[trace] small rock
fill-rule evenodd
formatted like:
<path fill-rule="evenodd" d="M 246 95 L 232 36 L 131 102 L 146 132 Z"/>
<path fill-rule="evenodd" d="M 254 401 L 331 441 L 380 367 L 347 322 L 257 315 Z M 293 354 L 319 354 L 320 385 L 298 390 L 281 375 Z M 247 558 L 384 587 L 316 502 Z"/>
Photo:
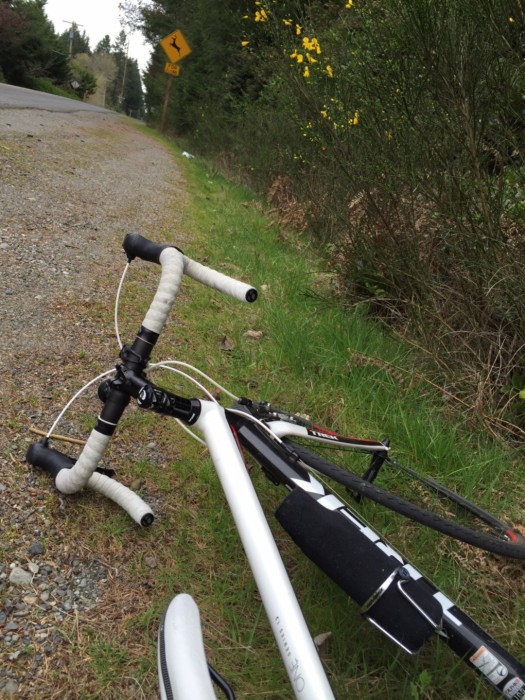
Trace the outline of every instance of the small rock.
<path fill-rule="evenodd" d="M 17 695 L 18 691 L 18 683 L 13 679 L 7 679 L 0 682 L 0 695 L 7 696 L 13 696 Z"/>
<path fill-rule="evenodd" d="M 150 567 L 150 568 L 154 568 L 157 566 L 157 562 L 155 557 L 151 556 L 147 556 L 149 557 L 145 557 L 144 562 L 145 560 L 146 565 Z"/>
<path fill-rule="evenodd" d="M 36 563 L 32 562 L 28 562 L 28 567 L 31 572 L 31 573 L 36 574 L 39 572 L 39 567 Z"/>
<path fill-rule="evenodd" d="M 9 580 L 13 585 L 24 586 L 30 586 L 33 577 L 31 573 L 21 568 L 22 567 L 15 566 L 12 570 L 9 576 Z"/>
<path fill-rule="evenodd" d="M 39 555 L 43 554 L 45 550 L 44 549 L 43 545 L 38 542 L 33 542 L 27 550 L 29 555 Z"/>

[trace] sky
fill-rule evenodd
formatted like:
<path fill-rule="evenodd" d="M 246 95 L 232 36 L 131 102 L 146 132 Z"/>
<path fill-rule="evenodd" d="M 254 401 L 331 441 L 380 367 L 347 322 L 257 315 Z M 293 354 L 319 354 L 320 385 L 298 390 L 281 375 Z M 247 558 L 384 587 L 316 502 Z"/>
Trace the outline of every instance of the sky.
<path fill-rule="evenodd" d="M 101 39 L 108 33 L 113 43 L 122 29 L 119 20 L 119 0 L 47 0 L 44 11 L 53 24 L 56 32 L 60 34 L 69 28 L 68 22 L 76 22 L 81 33 L 85 31 L 90 40 L 90 46 L 92 51 Z M 129 57 L 137 60 L 141 71 L 145 70 L 151 51 L 151 47 L 145 43 L 140 33 L 135 33 L 129 36 Z"/>

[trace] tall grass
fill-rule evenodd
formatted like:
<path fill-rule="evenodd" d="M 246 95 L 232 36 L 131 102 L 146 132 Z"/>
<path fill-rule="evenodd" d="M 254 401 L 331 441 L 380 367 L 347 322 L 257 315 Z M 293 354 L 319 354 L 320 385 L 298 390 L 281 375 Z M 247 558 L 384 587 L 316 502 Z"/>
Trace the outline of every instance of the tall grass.
<path fill-rule="evenodd" d="M 192 187 L 193 205 L 185 218 L 185 227 L 201 233 L 186 246 L 188 255 L 205 257 L 209 264 L 248 280 L 264 291 L 254 307 L 239 307 L 222 298 L 210 300 L 208 291 L 193 287 L 187 305 L 180 311 L 187 336 L 193 338 L 185 359 L 197 358 L 238 393 L 272 400 L 275 404 L 314 416 L 319 422 L 364 436 L 380 437 L 389 433 L 394 445 L 394 454 L 490 506 L 510 509 L 515 517 L 521 518 L 514 491 L 512 498 L 493 504 L 502 484 L 513 483 L 519 491 L 521 482 L 506 451 L 488 443 L 481 434 L 473 434 L 462 418 L 453 411 L 440 391 L 420 378 L 411 382 L 418 359 L 413 353 L 358 310 L 352 313 L 320 301 L 316 290 L 327 282 L 317 250 L 304 238 L 292 243 L 261 212 L 259 202 L 248 190 L 233 186 L 203 163 L 192 161 L 186 168 Z M 271 512 L 278 502 L 278 493 L 259 473 L 252 474 L 267 509 L 313 633 L 331 631 L 333 636 L 324 654 L 338 697 L 371 698 L 380 694 L 390 698 L 463 696 L 490 697 L 490 693 L 446 651 L 433 642 L 419 659 L 407 659 L 359 618 L 355 608 L 310 562 L 301 557 L 275 525 Z M 189 589 L 203 606 L 213 661 L 232 677 L 241 697 L 290 698 L 259 601 L 243 559 L 236 534 L 217 488 L 215 476 L 209 468 L 196 475 L 189 464 L 188 480 L 198 479 L 206 495 L 206 509 L 195 516 L 193 535 L 199 542 L 196 558 L 185 549 L 185 574 L 175 573 L 177 584 Z M 520 614 L 518 602 L 510 612 L 508 591 L 487 608 L 483 602 L 489 589 L 493 595 L 493 559 L 433 534 L 372 510 L 372 515 L 423 571 L 428 572 L 453 598 L 467 587 L 470 593 L 461 600 L 481 623 L 489 625 L 493 634 L 506 636 L 510 621 Z M 519 653 L 524 637 L 510 622 L 514 652 Z M 247 330 L 263 331 L 259 341 L 244 337 Z M 226 647 L 215 636 L 218 628 L 230 640 Z M 222 339 L 230 340 L 225 352 Z M 204 337 L 204 351 L 197 339 Z"/>

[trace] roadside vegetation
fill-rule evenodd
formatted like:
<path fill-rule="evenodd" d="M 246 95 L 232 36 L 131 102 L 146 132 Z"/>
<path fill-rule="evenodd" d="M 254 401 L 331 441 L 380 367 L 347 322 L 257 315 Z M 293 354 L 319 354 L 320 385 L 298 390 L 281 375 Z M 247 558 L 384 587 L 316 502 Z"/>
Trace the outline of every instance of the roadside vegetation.
<path fill-rule="evenodd" d="M 218 166 L 263 194 L 288 224 L 308 233 L 327 254 L 341 305 L 360 305 L 421 352 L 427 370 L 474 422 L 480 420 L 488 431 L 521 444 L 524 436 L 525 342 L 524 287 L 524 79 L 525 14 L 519 0 L 462 0 L 451 5 L 430 0 L 306 2 L 182 2 L 155 0 L 142 8 L 142 28 L 153 44 L 178 26 L 194 51 L 180 63 L 181 73 L 173 82 L 167 121 L 169 132 L 186 141 L 188 150 L 214 159 Z M 146 76 L 148 118 L 158 125 L 166 81 L 163 52 L 157 48 Z"/>

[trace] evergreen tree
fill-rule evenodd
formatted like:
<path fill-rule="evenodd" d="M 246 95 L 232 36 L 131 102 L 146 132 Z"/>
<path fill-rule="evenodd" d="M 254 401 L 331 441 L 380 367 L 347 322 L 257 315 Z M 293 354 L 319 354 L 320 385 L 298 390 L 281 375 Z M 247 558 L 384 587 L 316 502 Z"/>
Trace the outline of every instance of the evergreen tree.
<path fill-rule="evenodd" d="M 31 87 L 35 78 L 45 78 L 62 85 L 67 82 L 69 75 L 68 61 L 52 25 L 44 13 L 45 0 L 0 0 L 0 69 L 8 82 L 18 85 Z"/>
<path fill-rule="evenodd" d="M 117 73 L 108 93 L 108 102 L 118 109 L 123 109 L 128 63 L 128 42 L 126 33 L 121 31 L 112 46 L 111 52 L 115 59 L 117 67 Z"/>
<path fill-rule="evenodd" d="M 145 77 L 147 112 L 154 122 L 159 120 L 164 97 L 164 88 L 167 78 L 164 69 L 166 57 L 158 44 L 159 40 L 177 28 L 181 29 L 192 49 L 192 54 L 181 62 L 181 74 L 172 84 L 171 105 L 168 114 L 168 126 L 181 133 L 203 133 L 210 129 L 217 130 L 218 122 L 209 119 L 210 113 L 226 120 L 246 91 L 258 92 L 257 80 L 250 54 L 242 50 L 241 41 L 245 27 L 243 16 L 250 12 L 253 16 L 253 4 L 244 0 L 229 0 L 219 3 L 209 0 L 194 2 L 187 0 L 155 0 L 142 8 L 143 32 L 148 40 L 156 47 Z M 227 129 L 227 123 L 223 122 L 222 127 Z"/>
<path fill-rule="evenodd" d="M 110 36 L 107 33 L 99 42 L 95 48 L 94 53 L 105 53 L 109 54 L 112 49 Z"/>
<path fill-rule="evenodd" d="M 128 59 L 128 63 L 124 89 L 124 98 L 122 108 L 127 115 L 137 118 L 142 118 L 144 115 L 144 103 L 142 83 L 138 64 L 135 59 Z"/>

